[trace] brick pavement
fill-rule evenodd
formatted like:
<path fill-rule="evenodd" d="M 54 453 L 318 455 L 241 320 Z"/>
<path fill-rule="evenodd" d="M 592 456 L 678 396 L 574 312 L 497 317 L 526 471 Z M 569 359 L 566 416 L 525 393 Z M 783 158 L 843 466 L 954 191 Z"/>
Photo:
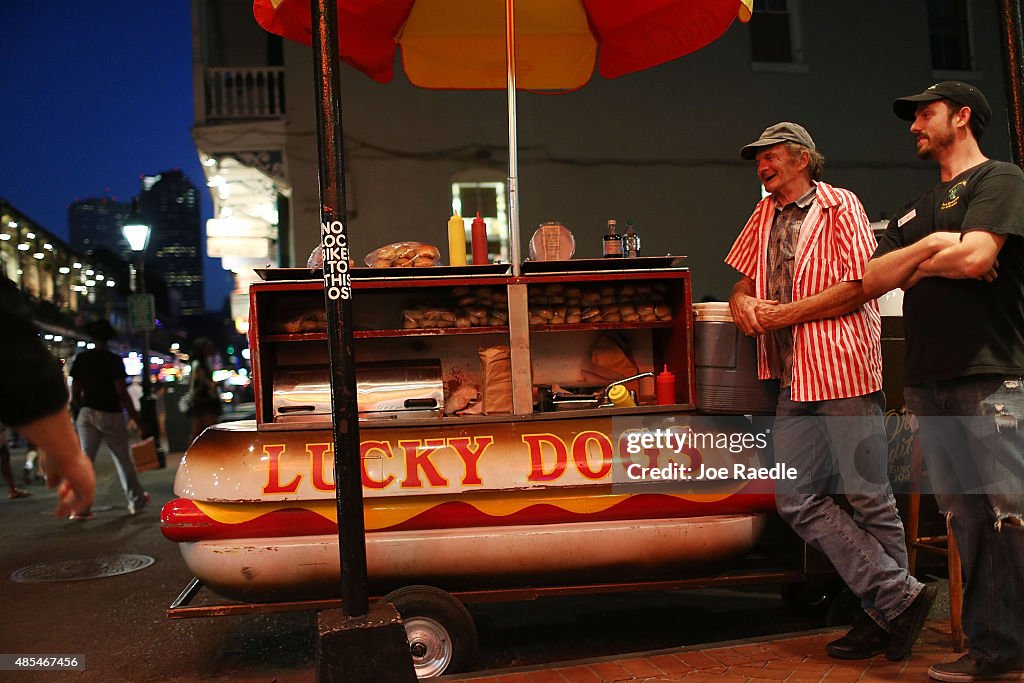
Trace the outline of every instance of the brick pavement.
<path fill-rule="evenodd" d="M 606 683 L 627 682 L 658 683 L 672 681 L 712 681 L 720 683 L 786 682 L 866 683 L 897 680 L 928 680 L 927 670 L 934 662 L 951 660 L 961 656 L 952 652 L 948 619 L 928 621 L 911 657 L 899 662 L 890 662 L 881 655 L 867 660 L 843 661 L 830 658 L 825 654 L 824 644 L 844 633 L 844 629 L 831 629 L 810 634 L 764 638 L 724 644 L 697 646 L 573 662 L 452 676 L 445 679 L 481 683 Z"/>

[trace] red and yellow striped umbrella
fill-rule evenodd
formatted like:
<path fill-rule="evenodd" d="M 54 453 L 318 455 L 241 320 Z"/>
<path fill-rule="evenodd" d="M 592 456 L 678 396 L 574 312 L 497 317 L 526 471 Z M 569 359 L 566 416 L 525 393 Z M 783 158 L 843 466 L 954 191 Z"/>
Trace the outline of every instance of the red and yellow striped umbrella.
<path fill-rule="evenodd" d="M 604 78 L 613 78 L 656 66 L 702 48 L 722 35 L 736 18 L 749 21 L 752 0 L 515 0 L 516 87 L 529 90 L 562 90 L 580 88 L 591 78 L 595 63 Z M 410 82 L 420 87 L 446 89 L 498 89 L 507 87 L 505 2 L 501 0 L 338 0 L 339 57 L 378 82 L 389 82 L 393 77 L 395 48 L 401 47 L 403 68 Z M 254 0 L 254 15 L 259 24 L 269 32 L 310 45 L 311 41 L 311 10 L 309 0 Z"/>

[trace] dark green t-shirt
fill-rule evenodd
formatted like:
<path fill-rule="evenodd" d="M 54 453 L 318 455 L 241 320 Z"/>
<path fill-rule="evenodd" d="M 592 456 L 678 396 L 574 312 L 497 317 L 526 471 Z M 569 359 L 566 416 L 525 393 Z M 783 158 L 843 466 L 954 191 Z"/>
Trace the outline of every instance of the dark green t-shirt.
<path fill-rule="evenodd" d="M 979 374 L 1024 374 L 1024 174 L 1019 167 L 1005 162 L 988 160 L 935 187 L 923 196 L 898 211 L 879 242 L 875 257 L 914 243 L 933 232 L 951 232 L 964 233 L 977 230 L 1008 236 L 998 256 L 997 278 L 994 282 L 936 277 L 925 278 L 905 293 L 903 305 L 906 334 L 906 384 L 913 384 Z"/>

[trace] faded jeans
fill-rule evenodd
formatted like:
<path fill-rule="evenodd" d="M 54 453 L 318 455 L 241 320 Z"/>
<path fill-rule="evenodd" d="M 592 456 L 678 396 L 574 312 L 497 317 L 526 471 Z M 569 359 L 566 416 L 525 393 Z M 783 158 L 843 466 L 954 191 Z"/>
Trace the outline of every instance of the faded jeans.
<path fill-rule="evenodd" d="M 958 544 L 965 583 L 963 625 L 970 651 L 982 661 L 998 664 L 1024 662 L 1024 528 L 1021 524 L 1024 507 L 1024 423 L 1024 384 L 1018 376 L 979 375 L 906 387 L 904 392 L 908 407 L 915 415 L 931 486 L 941 510 L 951 514 L 951 524 Z"/>
<path fill-rule="evenodd" d="M 84 451 L 90 460 L 94 463 L 101 443 L 105 442 L 112 455 L 121 485 L 129 502 L 134 504 L 142 500 L 144 492 L 132 459 L 130 447 L 130 436 L 124 414 L 120 412 L 110 412 L 89 408 L 81 408 L 76 423 L 77 431 Z"/>
<path fill-rule="evenodd" d="M 780 515 L 804 541 L 824 553 L 851 591 L 859 597 L 866 612 L 885 628 L 913 602 L 924 586 L 909 574 L 904 530 L 888 478 L 888 450 L 883 418 L 884 397 L 881 391 L 857 397 L 811 402 L 792 401 L 789 387 L 780 392 L 773 434 L 776 461 L 797 469 L 796 482 L 779 481 L 776 488 L 776 505 Z M 831 493 L 844 493 L 853 511 L 852 516 L 832 499 Z"/>

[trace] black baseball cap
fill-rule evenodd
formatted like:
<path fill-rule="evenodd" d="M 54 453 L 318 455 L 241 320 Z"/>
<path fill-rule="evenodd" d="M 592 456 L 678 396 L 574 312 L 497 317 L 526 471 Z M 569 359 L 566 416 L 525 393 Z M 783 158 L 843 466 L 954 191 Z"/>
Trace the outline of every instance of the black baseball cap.
<path fill-rule="evenodd" d="M 893 110 L 899 118 L 908 121 L 914 121 L 917 106 L 923 102 L 928 102 L 946 99 L 961 106 L 966 106 L 971 109 L 973 118 L 984 129 L 991 117 L 991 108 L 984 94 L 975 86 L 959 81 L 944 81 L 933 85 L 920 94 L 908 96 L 897 99 L 893 102 Z"/>

